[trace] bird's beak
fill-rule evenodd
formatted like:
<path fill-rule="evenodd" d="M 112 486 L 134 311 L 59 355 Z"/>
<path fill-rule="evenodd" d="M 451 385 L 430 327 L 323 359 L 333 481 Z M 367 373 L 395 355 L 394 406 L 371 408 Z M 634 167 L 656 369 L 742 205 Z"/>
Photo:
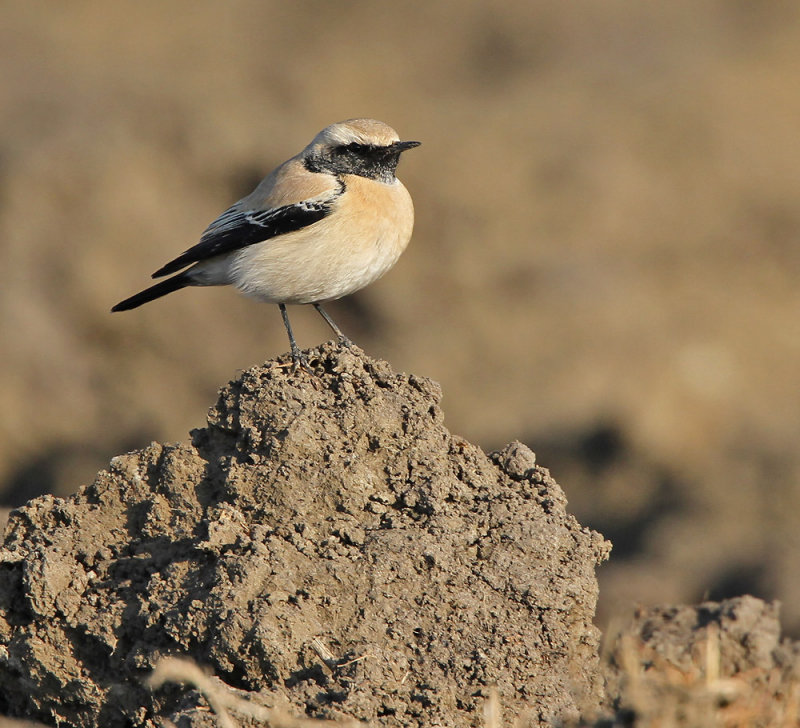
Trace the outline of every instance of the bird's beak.
<path fill-rule="evenodd" d="M 398 154 L 410 149 L 420 146 L 422 142 L 416 141 L 398 141 L 391 145 L 392 150 Z"/>

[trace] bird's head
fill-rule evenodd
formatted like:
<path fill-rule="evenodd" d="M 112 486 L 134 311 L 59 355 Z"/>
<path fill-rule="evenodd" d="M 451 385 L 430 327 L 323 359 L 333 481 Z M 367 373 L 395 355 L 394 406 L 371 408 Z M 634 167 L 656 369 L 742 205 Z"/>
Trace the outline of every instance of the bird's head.
<path fill-rule="evenodd" d="M 350 174 L 389 183 L 394 181 L 396 167 L 402 152 L 420 145 L 418 141 L 401 141 L 396 131 L 384 123 L 373 119 L 359 118 L 336 123 L 327 127 L 317 134 L 301 155 L 306 166 L 310 171 L 337 175 Z"/>

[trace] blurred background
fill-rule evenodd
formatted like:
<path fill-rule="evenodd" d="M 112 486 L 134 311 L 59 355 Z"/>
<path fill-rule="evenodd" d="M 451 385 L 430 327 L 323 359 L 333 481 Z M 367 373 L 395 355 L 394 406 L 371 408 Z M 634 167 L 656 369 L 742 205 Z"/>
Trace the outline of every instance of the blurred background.
<path fill-rule="evenodd" d="M 152 441 L 185 441 L 229 378 L 288 349 L 277 306 L 257 305 L 226 289 L 185 290 L 131 313 L 110 315 L 110 305 L 146 286 L 151 272 L 193 243 L 212 219 L 329 123 L 356 116 L 375 116 L 424 146 L 404 156 L 398 172 L 416 200 L 417 224 L 412 243 L 394 270 L 378 283 L 328 310 L 367 353 L 442 383 L 448 426 L 488 450 L 520 438 L 563 485 L 575 516 L 615 542 L 611 562 L 601 568 L 600 627 L 635 603 L 688 602 L 747 593 L 783 601 L 783 625 L 800 636 L 800 8 L 794 0 L 675 0 L 669 3 L 631 3 L 624 0 L 389 3 L 231 0 L 227 1 L 61 2 L 2 2 L 0 53 L 0 480 L 3 504 L 14 507 L 43 492 L 71 494 L 114 455 Z M 330 333 L 312 308 L 291 311 L 300 346 L 318 345 Z"/>

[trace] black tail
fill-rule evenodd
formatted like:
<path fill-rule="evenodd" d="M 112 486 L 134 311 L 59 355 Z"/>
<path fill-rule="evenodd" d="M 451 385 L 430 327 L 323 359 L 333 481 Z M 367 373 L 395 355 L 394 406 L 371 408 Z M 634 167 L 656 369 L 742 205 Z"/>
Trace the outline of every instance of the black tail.
<path fill-rule="evenodd" d="M 158 283 L 122 301 L 114 306 L 110 311 L 114 312 L 129 310 L 155 299 L 182 288 L 192 285 L 191 279 L 186 275 L 182 273 L 164 281 Z"/>

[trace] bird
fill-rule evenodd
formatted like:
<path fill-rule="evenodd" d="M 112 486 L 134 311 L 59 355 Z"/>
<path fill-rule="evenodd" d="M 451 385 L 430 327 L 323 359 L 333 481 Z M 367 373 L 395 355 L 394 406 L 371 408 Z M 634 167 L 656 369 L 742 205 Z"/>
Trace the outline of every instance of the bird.
<path fill-rule="evenodd" d="M 347 296 L 377 280 L 395 264 L 411 239 L 415 212 L 410 194 L 395 174 L 401 153 L 421 145 L 419 141 L 402 141 L 395 130 L 383 122 L 367 118 L 355 118 L 331 124 L 318 133 L 302 151 L 273 170 L 254 189 L 211 222 L 196 243 L 152 274 L 153 278 L 172 276 L 114 305 L 111 312 L 127 311 L 185 287 L 232 285 L 247 297 L 278 305 L 290 343 L 293 368 L 310 369 L 295 340 L 286 307 L 291 304 L 312 304 L 344 345 L 353 345 L 320 304 Z"/>

